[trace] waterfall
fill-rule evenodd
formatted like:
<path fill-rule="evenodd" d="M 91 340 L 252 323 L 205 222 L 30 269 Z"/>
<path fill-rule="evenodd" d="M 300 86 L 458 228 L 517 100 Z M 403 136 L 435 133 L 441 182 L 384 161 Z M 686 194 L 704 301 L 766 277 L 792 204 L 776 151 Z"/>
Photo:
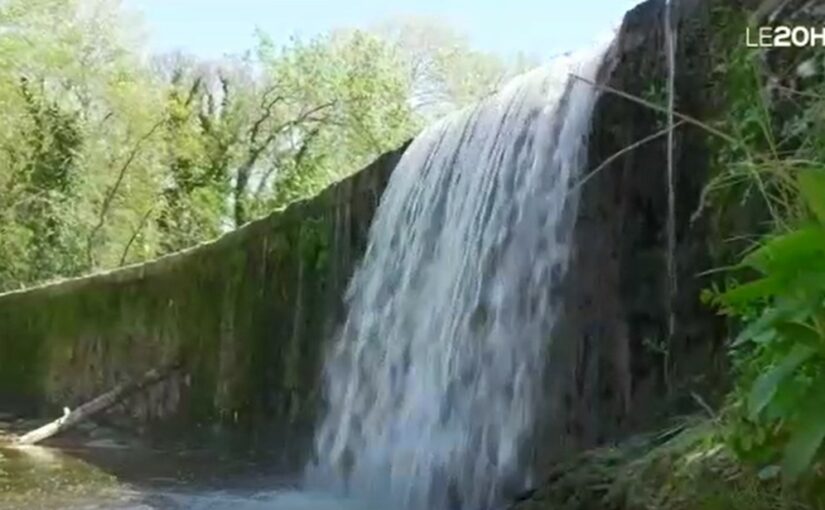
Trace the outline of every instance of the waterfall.
<path fill-rule="evenodd" d="M 676 262 L 676 213 L 674 175 L 674 137 L 675 83 L 676 65 L 675 67 L 676 35 L 673 25 L 673 9 L 671 0 L 666 0 L 663 20 L 668 73 L 667 78 L 667 158 L 666 162 L 667 170 L 667 187 L 668 205 L 667 230 L 667 265 L 668 287 L 668 337 L 664 364 L 666 391 L 671 392 L 670 367 L 671 361 L 670 357 L 676 329 L 676 316 L 675 309 L 678 286 Z"/>
<path fill-rule="evenodd" d="M 522 453 L 530 435 L 541 390 L 546 348 L 561 305 L 559 290 L 568 262 L 578 194 L 569 190 L 585 164 L 591 116 L 597 93 L 590 85 L 568 78 L 571 72 L 594 80 L 602 59 L 602 52 L 568 55 L 514 80 L 493 96 L 426 129 L 407 149 L 391 178 L 374 220 L 365 256 L 348 289 L 346 319 L 326 359 L 324 374 L 327 410 L 316 432 L 316 461 L 308 468 L 307 483 L 346 491 L 380 503 L 380 507 L 422 510 L 487 509 L 499 502 L 504 491 L 523 489 L 530 473 Z"/>

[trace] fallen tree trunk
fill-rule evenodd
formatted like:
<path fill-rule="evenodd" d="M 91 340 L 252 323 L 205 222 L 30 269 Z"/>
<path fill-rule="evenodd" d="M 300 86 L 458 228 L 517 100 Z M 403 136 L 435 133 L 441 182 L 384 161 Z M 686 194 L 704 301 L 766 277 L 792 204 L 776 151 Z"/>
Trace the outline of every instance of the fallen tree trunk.
<path fill-rule="evenodd" d="M 64 407 L 64 416 L 48 424 L 27 433 L 14 442 L 19 445 L 33 445 L 66 430 L 119 403 L 133 395 L 164 380 L 178 370 L 179 364 L 163 370 L 150 370 L 137 380 L 121 384 L 110 391 L 88 402 L 73 410 Z"/>

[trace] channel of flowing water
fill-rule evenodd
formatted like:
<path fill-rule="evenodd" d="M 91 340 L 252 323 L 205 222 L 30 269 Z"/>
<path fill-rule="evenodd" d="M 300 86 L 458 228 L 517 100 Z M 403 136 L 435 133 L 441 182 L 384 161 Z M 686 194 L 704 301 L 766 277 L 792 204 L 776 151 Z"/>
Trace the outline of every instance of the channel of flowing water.
<path fill-rule="evenodd" d="M 372 227 L 367 251 L 347 295 L 348 314 L 325 364 L 326 413 L 316 433 L 316 459 L 307 470 L 308 486 L 349 493 L 394 508 L 417 510 L 489 509 L 500 503 L 503 495 L 524 488 L 531 477 L 522 453 L 531 434 L 540 395 L 548 336 L 561 310 L 557 292 L 567 268 L 578 195 L 569 190 L 586 163 L 587 141 L 597 90 L 569 76 L 570 72 L 594 80 L 602 59 L 602 50 L 566 56 L 516 79 L 477 106 L 450 117 L 426 129 L 406 151 L 389 182 Z"/>

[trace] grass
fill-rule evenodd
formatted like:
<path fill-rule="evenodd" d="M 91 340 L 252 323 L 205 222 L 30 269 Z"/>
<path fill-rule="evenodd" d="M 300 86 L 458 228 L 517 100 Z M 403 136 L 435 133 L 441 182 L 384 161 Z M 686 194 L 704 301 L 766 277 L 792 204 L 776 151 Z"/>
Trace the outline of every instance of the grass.
<path fill-rule="evenodd" d="M 773 472 L 759 471 L 741 463 L 727 444 L 728 427 L 722 418 L 688 417 L 678 420 L 671 428 L 660 433 L 637 437 L 618 445 L 590 451 L 560 465 L 550 473 L 543 487 L 531 494 L 515 506 L 513 510 L 809 510 L 825 509 L 825 494 L 822 481 L 802 486 L 786 486 Z"/>

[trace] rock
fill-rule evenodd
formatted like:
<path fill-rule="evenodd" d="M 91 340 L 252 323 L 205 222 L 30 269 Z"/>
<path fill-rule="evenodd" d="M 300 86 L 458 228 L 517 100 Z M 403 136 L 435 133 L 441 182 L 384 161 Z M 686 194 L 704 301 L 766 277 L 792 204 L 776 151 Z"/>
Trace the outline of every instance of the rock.
<path fill-rule="evenodd" d="M 725 373 L 724 328 L 714 311 L 700 305 L 700 293 L 712 280 L 695 276 L 716 265 L 708 250 L 713 241 L 704 216 L 694 217 L 709 175 L 710 153 L 707 133 L 693 126 L 681 126 L 675 133 L 674 175 L 676 251 L 670 255 L 667 244 L 668 192 L 666 163 L 666 137 L 660 137 L 625 154 L 590 179 L 581 190 L 573 258 L 564 287 L 565 313 L 554 331 L 548 363 L 543 422 L 532 452 L 538 469 L 579 450 L 610 443 L 640 431 L 655 428 L 673 411 L 688 412 L 696 407 L 690 393 L 697 392 L 710 402 L 717 402 Z M 628 13 L 601 78 L 609 87 L 664 105 L 667 72 L 663 38 L 664 0 L 649 0 Z M 716 2 L 681 2 L 675 2 L 675 17 L 679 20 L 676 62 L 676 102 L 679 112 L 704 120 L 716 112 L 715 95 L 704 93 L 712 87 L 711 12 Z M 663 130 L 665 118 L 660 112 L 606 91 L 596 105 L 589 152 L 592 168 L 635 142 Z M 671 302 L 667 264 L 669 256 L 675 256 L 677 291 Z M 670 331 L 671 309 L 676 320 L 672 337 Z M 660 345 L 668 349 L 667 364 Z"/>

